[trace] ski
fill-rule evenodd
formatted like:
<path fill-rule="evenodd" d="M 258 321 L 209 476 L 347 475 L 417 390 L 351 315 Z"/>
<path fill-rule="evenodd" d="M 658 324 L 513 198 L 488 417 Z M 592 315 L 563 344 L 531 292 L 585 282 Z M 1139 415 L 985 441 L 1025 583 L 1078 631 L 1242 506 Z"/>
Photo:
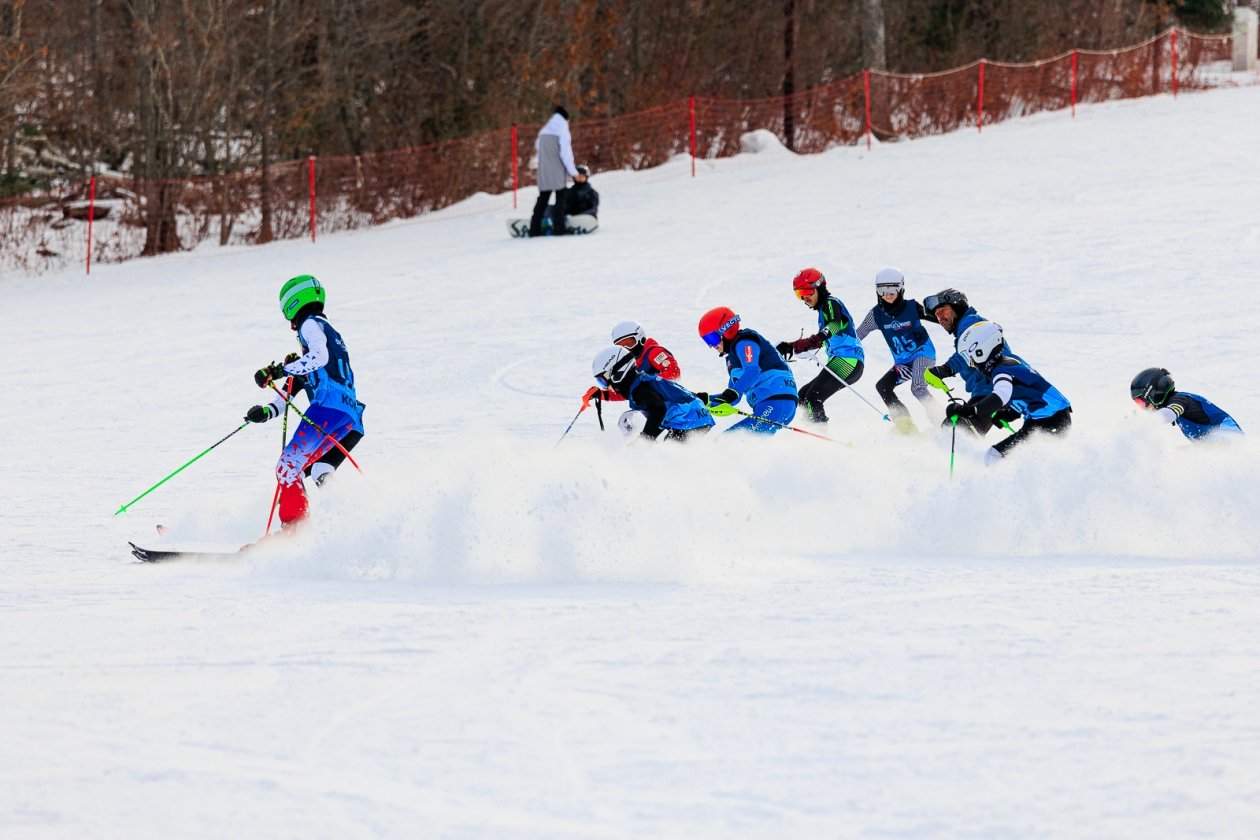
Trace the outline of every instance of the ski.
<path fill-rule="evenodd" d="M 214 552 L 194 550 L 152 549 L 143 548 L 129 541 L 132 555 L 141 562 L 150 563 L 156 563 L 174 560 L 203 559 L 221 559 L 233 557 L 242 554 L 249 546 L 245 546 L 235 551 Z"/>

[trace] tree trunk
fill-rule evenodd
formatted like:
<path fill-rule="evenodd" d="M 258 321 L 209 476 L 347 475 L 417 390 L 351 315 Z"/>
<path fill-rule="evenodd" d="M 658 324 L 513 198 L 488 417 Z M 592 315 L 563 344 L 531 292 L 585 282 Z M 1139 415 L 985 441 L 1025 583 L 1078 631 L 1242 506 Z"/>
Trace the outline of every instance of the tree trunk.
<path fill-rule="evenodd" d="M 784 106 L 784 133 L 786 147 L 790 150 L 795 150 L 795 104 L 791 99 L 795 91 L 795 59 L 796 23 L 796 0 L 785 0 L 784 10 L 785 20 L 784 43 L 785 67 L 783 86 Z"/>
<path fill-rule="evenodd" d="M 887 70 L 886 43 L 886 30 L 883 0 L 862 0 L 862 39 L 863 61 L 866 68 L 882 72 Z"/>
<path fill-rule="evenodd" d="M 140 169 L 146 201 L 143 214 L 147 236 L 141 255 L 156 255 L 179 250 L 180 244 L 176 227 L 175 211 L 178 188 L 168 177 L 173 171 L 174 140 L 172 130 L 162 110 L 163 90 L 168 81 L 163 80 L 159 41 L 159 17 L 156 0 L 135 0 L 132 8 L 140 46 L 139 59 L 139 107 L 142 163 Z"/>

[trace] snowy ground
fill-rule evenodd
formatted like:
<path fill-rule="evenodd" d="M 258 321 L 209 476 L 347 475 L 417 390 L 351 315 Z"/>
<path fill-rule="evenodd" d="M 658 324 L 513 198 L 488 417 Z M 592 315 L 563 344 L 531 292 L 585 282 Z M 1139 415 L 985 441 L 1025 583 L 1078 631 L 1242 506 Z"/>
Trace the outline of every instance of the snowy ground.
<path fill-rule="evenodd" d="M 696 180 L 666 172 L 596 176 L 603 198 L 600 232 L 571 240 L 510 241 L 501 214 L 399 223 L 359 234 L 94 267 L 93 276 L 4 277 L 6 502 L 0 513 L 0 834 L 6 837 L 707 836 L 1251 837 L 1260 833 L 1260 535 L 1255 436 L 1232 448 L 1195 447 L 1132 411 L 1126 385 L 1141 367 L 1167 365 L 1181 386 L 1219 402 L 1249 431 L 1260 429 L 1260 396 L 1251 386 L 1260 238 L 1255 199 L 1260 148 L 1260 87 L 1081 108 L 921 141 L 798 158 L 780 150 L 703 164 Z M 887 263 L 903 268 L 915 298 L 954 285 L 1005 328 L 1015 348 L 1074 401 L 1074 435 L 984 470 L 978 445 L 964 441 L 951 483 L 947 436 L 898 437 L 849 393 L 832 398 L 829 432 L 852 448 L 788 434 L 767 440 L 716 438 L 685 448 L 629 449 L 586 414 L 557 448 L 613 322 L 633 316 L 679 355 L 686 385 L 711 392 L 725 381 L 721 363 L 694 332 L 700 312 L 725 303 L 776 342 L 815 323 L 789 290 L 795 271 L 816 264 L 858 317 L 874 302 L 872 276 Z M 274 300 L 283 279 L 312 270 L 329 286 L 329 315 L 349 342 L 369 431 L 357 454 L 367 478 L 345 471 L 317 496 L 306 532 L 235 562 L 139 565 L 125 553 L 127 538 L 152 544 L 154 523 L 170 525 L 169 542 L 230 545 L 256 538 L 266 522 L 280 423 L 248 428 L 120 517 L 117 507 L 234 428 L 258 395 L 251 372 L 294 347 Z M 889 355 L 873 336 L 861 389 L 869 398 Z"/>

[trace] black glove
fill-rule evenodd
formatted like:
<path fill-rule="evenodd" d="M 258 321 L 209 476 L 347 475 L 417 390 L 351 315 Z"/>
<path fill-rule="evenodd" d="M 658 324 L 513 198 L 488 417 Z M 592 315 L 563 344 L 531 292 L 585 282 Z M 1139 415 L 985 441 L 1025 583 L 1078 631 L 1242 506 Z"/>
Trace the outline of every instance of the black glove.
<path fill-rule="evenodd" d="M 775 348 L 784 359 L 790 359 L 794 354 L 794 342 L 790 341 L 783 341 L 774 346 Z"/>
<path fill-rule="evenodd" d="M 975 405 L 968 403 L 958 403 L 952 402 L 946 406 L 945 414 L 947 420 L 951 420 L 956 417 L 962 419 L 974 418 L 976 414 Z"/>
<path fill-rule="evenodd" d="M 291 352 L 284 357 L 283 365 L 287 365 L 298 360 L 301 356 L 296 352 Z"/>
<path fill-rule="evenodd" d="M 261 388 L 266 388 L 271 382 L 286 377 L 282 365 L 273 362 L 268 365 L 258 370 L 254 375 L 255 382 Z"/>
<path fill-rule="evenodd" d="M 1004 421 L 1008 424 L 1020 419 L 1022 415 L 1014 408 L 1010 405 L 1006 405 L 993 414 L 994 420 Z"/>
<path fill-rule="evenodd" d="M 710 398 L 709 405 L 728 404 L 733 404 L 739 401 L 739 393 L 729 388 L 724 390 L 721 394 L 714 395 Z"/>
<path fill-rule="evenodd" d="M 703 405 L 708 406 L 709 396 L 708 392 L 695 392 L 695 397 L 701 401 Z"/>
<path fill-rule="evenodd" d="M 246 412 L 245 419 L 250 422 L 257 423 L 263 423 L 275 416 L 277 412 L 272 405 L 259 406 L 261 405 L 255 405 Z"/>

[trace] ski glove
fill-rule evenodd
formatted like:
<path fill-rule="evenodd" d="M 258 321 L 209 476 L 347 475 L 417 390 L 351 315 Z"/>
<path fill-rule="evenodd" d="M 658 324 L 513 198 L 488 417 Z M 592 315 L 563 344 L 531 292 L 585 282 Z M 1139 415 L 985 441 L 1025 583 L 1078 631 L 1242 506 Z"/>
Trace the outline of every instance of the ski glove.
<path fill-rule="evenodd" d="M 790 341 L 784 341 L 776 344 L 776 349 L 784 359 L 791 359 L 795 351 L 794 346 L 794 342 Z"/>
<path fill-rule="evenodd" d="M 945 408 L 946 419 L 951 420 L 956 417 L 961 419 L 976 418 L 976 410 L 974 404 L 966 403 L 951 403 Z"/>
<path fill-rule="evenodd" d="M 246 411 L 245 419 L 250 422 L 257 423 L 263 423 L 275 416 L 277 413 L 274 407 L 270 405 L 261 406 L 257 404 Z"/>
<path fill-rule="evenodd" d="M 801 338 L 792 343 L 792 348 L 795 353 L 800 353 L 819 348 L 823 345 L 820 335 L 814 335 Z"/>
<path fill-rule="evenodd" d="M 602 400 L 607 400 L 607 393 L 596 387 L 591 387 L 584 395 L 582 399 L 582 410 L 587 409 L 593 400 L 597 404 Z"/>
<path fill-rule="evenodd" d="M 706 408 L 717 405 L 728 404 L 732 404 L 738 401 L 739 397 L 738 393 L 732 389 L 726 389 L 721 394 L 711 395 L 706 392 L 695 392 L 696 399 L 699 399 Z"/>
<path fill-rule="evenodd" d="M 944 391 L 948 393 L 950 389 L 941 378 L 942 374 L 938 372 L 942 366 L 928 369 L 924 372 L 924 381 L 929 386 Z"/>
<path fill-rule="evenodd" d="M 261 388 L 266 388 L 269 384 L 275 380 L 280 379 L 286 376 L 284 371 L 282 365 L 273 362 L 268 365 L 258 370 L 254 375 L 255 383 Z"/>

